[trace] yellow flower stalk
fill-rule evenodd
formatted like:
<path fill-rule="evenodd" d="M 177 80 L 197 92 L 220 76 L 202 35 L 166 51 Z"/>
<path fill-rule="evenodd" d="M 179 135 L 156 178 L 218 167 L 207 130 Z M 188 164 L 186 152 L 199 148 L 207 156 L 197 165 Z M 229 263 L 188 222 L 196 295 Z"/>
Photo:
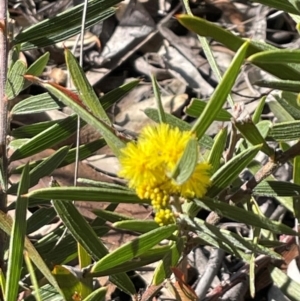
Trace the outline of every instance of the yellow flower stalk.
<path fill-rule="evenodd" d="M 206 162 L 198 162 L 193 173 L 188 180 L 181 185 L 179 185 L 169 176 L 172 172 L 183 154 L 186 147 L 190 139 L 196 139 L 190 131 L 182 131 L 178 128 L 163 123 L 155 126 L 147 126 L 143 128 L 137 142 L 130 142 L 122 149 L 120 159 L 121 169 L 118 175 L 128 180 L 128 186 L 136 191 L 137 195 L 142 199 L 150 199 L 153 207 L 156 213 L 155 219 L 158 224 L 163 225 L 174 222 L 174 215 L 170 208 L 170 197 L 174 195 L 186 198 L 200 197 L 204 196 L 210 184 L 210 175 L 209 177 L 210 165 Z"/>

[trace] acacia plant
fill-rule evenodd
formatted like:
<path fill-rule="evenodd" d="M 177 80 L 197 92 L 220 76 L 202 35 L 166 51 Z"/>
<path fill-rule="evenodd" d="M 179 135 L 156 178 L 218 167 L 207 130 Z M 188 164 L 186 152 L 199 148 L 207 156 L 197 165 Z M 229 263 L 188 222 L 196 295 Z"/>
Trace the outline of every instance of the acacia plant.
<path fill-rule="evenodd" d="M 26 300 L 104 300 L 107 287 L 94 288 L 92 279 L 105 276 L 121 290 L 139 300 L 148 300 L 160 290 L 174 272 L 178 277 L 180 285 L 170 283 L 176 300 L 202 300 L 206 293 L 197 293 L 180 279 L 186 268 L 186 256 L 193 247 L 207 245 L 221 249 L 243 261 L 249 274 L 249 288 L 251 295 L 255 295 L 254 281 L 261 263 L 267 261 L 269 278 L 292 300 L 298 300 L 300 286 L 286 276 L 276 261 L 281 258 L 279 235 L 299 236 L 298 232 L 286 225 L 263 216 L 256 201 L 256 196 L 274 196 L 299 220 L 298 201 L 300 178 L 297 172 L 300 157 L 299 124 L 300 109 L 297 103 L 297 94 L 292 93 L 277 106 L 273 113 L 289 112 L 292 120 L 275 123 L 260 119 L 266 98 L 261 99 L 253 116 L 244 120 L 236 118 L 223 108 L 228 99 L 234 109 L 234 104 L 229 96 L 243 64 L 253 64 L 279 79 L 258 84 L 299 93 L 299 50 L 278 49 L 265 43 L 241 38 L 214 24 L 186 13 L 176 16 L 178 22 L 199 35 L 201 43 L 205 46 L 206 56 L 213 60 L 205 37 L 212 37 L 236 53 L 229 67 L 221 77 L 215 64 L 212 66 L 220 83 L 207 102 L 193 98 L 185 113 L 196 119 L 193 125 L 164 112 L 156 82 L 153 77 L 153 87 L 158 109 L 146 109 L 145 113 L 156 124 L 142 129 L 137 140 L 123 135 L 116 128 L 105 111 L 138 84 L 139 80 L 128 83 L 99 98 L 89 83 L 83 70 L 69 49 L 65 49 L 65 62 L 77 92 L 39 78 L 50 56 L 47 52 L 28 67 L 19 55 L 22 51 L 48 46 L 80 33 L 84 3 L 51 18 L 40 22 L 14 36 L 7 54 L 6 13 L 7 3 L 2 1 L 0 12 L 0 62 L 1 76 L 0 87 L 1 109 L 1 170 L 0 227 L 9 237 L 9 242 L 5 244 L 5 235 L 1 236 L 1 248 L 9 249 L 7 262 L 2 260 L 1 287 L 4 301 L 16 301 L 19 293 L 26 291 Z M 65 146 L 58 149 L 51 156 L 19 166 L 8 173 L 7 163 L 26 158 L 56 145 L 76 132 L 78 115 L 83 124 L 88 124 L 101 133 L 102 138 L 80 146 L 79 159 L 83 159 L 107 144 L 120 162 L 119 177 L 126 181 L 126 185 L 85 180 L 91 187 L 63 187 L 54 179 L 47 188 L 30 190 L 43 176 L 50 175 L 56 168 L 68 165 L 76 160 L 76 149 Z M 75 113 L 56 122 L 33 123 L 7 132 L 7 104 L 32 83 L 42 86 L 48 93 L 29 97 L 10 108 L 9 115 L 35 113 L 67 106 Z M 87 6 L 86 29 L 112 15 L 119 0 L 89 0 Z M 153 207 L 155 219 L 137 220 L 113 212 L 120 203 L 138 203 Z M 131 231 L 139 235 L 110 253 L 101 238 L 108 232 L 108 221 L 116 229 Z M 158 261 L 149 287 L 140 296 L 127 272 L 143 267 Z M 96 212 L 97 218 L 91 221 L 82 216 L 74 204 L 78 200 L 97 202 L 111 202 L 107 208 Z M 36 241 L 30 241 L 25 225 L 30 225 L 31 231 L 50 222 L 57 215 L 63 224 Z M 252 230 L 252 237 L 245 237 L 217 226 L 222 218 L 245 223 Z M 265 0 L 260 2 L 288 12 L 298 23 L 300 11 L 296 1 Z M 273 175 L 277 168 L 287 162 L 294 164 L 293 183 L 278 181 Z M 223 127 L 214 139 L 205 134 L 215 119 L 230 123 L 231 127 Z M 246 167 L 254 175 L 243 184 L 238 177 Z M 11 173 L 21 173 L 20 182 L 6 186 Z M 260 151 L 270 159 L 263 165 L 254 159 Z M 26 209 L 31 206 L 41 207 L 26 221 Z M 6 208 L 6 194 L 16 195 L 16 200 Z M 16 209 L 13 221 L 5 214 L 6 209 Z M 204 209 L 210 212 L 206 219 L 198 218 L 197 214 Z M 80 267 L 74 268 L 70 263 L 76 258 Z M 13 151 L 7 159 L 7 146 Z M 7 135 L 11 136 L 10 145 L 6 145 Z M 277 143 L 277 149 L 270 145 L 270 141 Z M 161 240 L 168 240 L 167 244 L 160 246 Z M 293 290 L 286 287 L 287 281 Z"/>

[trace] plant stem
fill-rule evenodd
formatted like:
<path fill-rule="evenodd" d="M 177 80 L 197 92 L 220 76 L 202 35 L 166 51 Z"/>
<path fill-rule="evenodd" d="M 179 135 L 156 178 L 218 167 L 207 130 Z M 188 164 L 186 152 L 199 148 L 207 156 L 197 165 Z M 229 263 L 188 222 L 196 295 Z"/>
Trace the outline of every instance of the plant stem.
<path fill-rule="evenodd" d="M 0 4 L 0 174 L 0 211 L 6 212 L 6 205 L 7 197 L 6 193 L 7 187 L 7 154 L 6 150 L 7 126 L 7 117 L 8 103 L 7 98 L 5 94 L 5 89 L 7 73 L 7 56 L 8 52 L 7 29 L 7 16 L 8 4 L 7 0 L 2 0 Z M 6 237 L 5 233 L 0 230 L 0 268 L 4 271 L 4 263 L 3 259 Z"/>

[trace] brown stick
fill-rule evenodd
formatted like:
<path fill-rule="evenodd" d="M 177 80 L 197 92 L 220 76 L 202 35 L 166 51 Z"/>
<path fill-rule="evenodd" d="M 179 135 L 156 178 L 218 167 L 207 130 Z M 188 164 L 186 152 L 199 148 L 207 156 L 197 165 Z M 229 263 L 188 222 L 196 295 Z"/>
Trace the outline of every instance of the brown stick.
<path fill-rule="evenodd" d="M 7 127 L 7 117 L 8 103 L 7 98 L 5 94 L 5 89 L 7 74 L 7 56 L 8 52 L 7 31 L 7 16 L 8 4 L 7 0 L 2 0 L 0 3 L 0 171 L 1 175 L 0 182 L 0 210 L 6 213 L 6 205 L 7 197 L 6 193 L 7 187 L 7 153 L 6 149 Z M 4 263 L 3 259 L 6 236 L 4 232 L 0 230 L 0 268 L 4 271 Z"/>

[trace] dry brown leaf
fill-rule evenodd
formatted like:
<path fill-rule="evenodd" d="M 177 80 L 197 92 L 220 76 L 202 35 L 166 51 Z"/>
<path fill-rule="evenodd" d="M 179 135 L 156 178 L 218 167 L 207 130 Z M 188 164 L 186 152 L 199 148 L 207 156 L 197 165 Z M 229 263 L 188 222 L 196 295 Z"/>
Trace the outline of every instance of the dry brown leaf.
<path fill-rule="evenodd" d="M 196 301 L 198 298 L 194 290 L 187 284 L 184 273 L 178 268 L 176 267 L 171 267 L 171 269 L 176 278 L 176 282 L 171 284 L 176 294 L 176 298 L 182 301 Z"/>

